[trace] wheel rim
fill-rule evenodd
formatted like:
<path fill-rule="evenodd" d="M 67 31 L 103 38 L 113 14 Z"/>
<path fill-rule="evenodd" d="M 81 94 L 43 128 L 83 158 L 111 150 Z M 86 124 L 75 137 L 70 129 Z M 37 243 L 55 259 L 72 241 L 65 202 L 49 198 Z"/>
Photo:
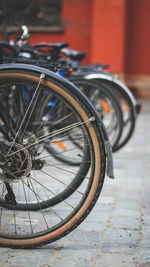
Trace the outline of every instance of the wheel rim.
<path fill-rule="evenodd" d="M 14 222 L 14 230 L 13 228 L 14 233 L 10 233 L 11 229 L 7 226 L 3 227 L 3 234 L 0 235 L 6 239 L 8 238 L 13 240 L 14 238 L 21 241 L 17 241 L 22 243 L 21 239 L 27 238 L 31 239 L 41 235 L 51 233 L 56 229 L 56 233 L 58 228 L 60 229 L 64 224 L 68 225 L 68 221 L 73 220 L 72 223 L 75 222 L 74 215 L 78 213 L 83 205 L 87 200 L 86 199 L 88 195 L 91 190 L 91 187 L 93 182 L 93 178 L 96 174 L 96 185 L 97 187 L 100 171 L 100 167 L 99 169 L 97 165 L 97 170 L 95 175 L 95 164 L 96 164 L 100 164 L 96 161 L 95 163 L 94 153 L 98 153 L 97 154 L 97 159 L 100 160 L 100 156 L 99 152 L 94 152 L 97 147 L 93 149 L 89 134 L 89 131 L 85 123 L 81 127 L 88 142 L 90 149 L 90 162 L 90 167 L 88 175 L 83 181 L 79 188 L 70 196 L 72 203 L 75 203 L 75 207 L 67 203 L 67 201 L 63 201 L 63 209 L 65 210 L 64 206 L 66 205 L 66 211 L 65 218 L 61 219 L 61 211 L 62 199 L 60 199 L 59 208 L 57 207 L 59 211 L 59 216 L 56 210 L 52 208 L 46 207 L 44 208 L 49 208 L 50 212 L 47 212 L 47 209 L 43 211 L 40 210 L 41 214 L 40 220 L 44 220 L 43 221 L 46 226 L 47 223 L 45 218 L 51 216 L 51 223 L 54 224 L 50 227 L 48 226 L 46 230 L 42 228 L 42 224 L 40 224 L 40 228 L 37 230 L 37 221 L 34 212 L 31 216 L 32 211 L 28 211 L 31 209 L 27 209 L 26 219 L 28 219 L 29 234 L 24 234 L 25 229 L 24 229 L 27 225 L 24 224 L 24 220 L 21 219 L 25 213 L 15 208 L 15 205 L 13 205 L 13 209 L 10 212 L 10 209 L 4 210 L 1 202 L 1 214 L 5 215 L 5 217 L 8 217 L 7 211 L 13 215 L 11 217 Z M 33 184 L 34 179 L 35 180 L 34 176 L 32 176 L 32 181 L 29 182 L 29 177 L 25 179 L 21 182 L 22 184 L 22 192 L 25 192 L 27 188 L 31 191 L 35 191 Z M 70 169 L 66 169 L 66 167 L 62 170 L 59 162 L 59 170 L 61 170 L 61 179 L 62 177 L 62 171 L 69 173 L 70 178 L 72 174 L 73 179 L 77 171 L 71 171 Z M 90 121 L 84 112 L 85 111 L 80 108 L 83 114 L 82 113 L 82 118 L 86 116 L 88 126 L 91 124 Z M 14 192 L 16 187 L 18 187 L 18 184 L 11 181 L 10 184 Z M 43 168 L 41 172 L 44 177 L 50 175 Z M 51 179 L 54 179 L 52 172 L 52 167 L 55 168 L 54 164 L 52 162 L 50 166 L 51 168 Z M 4 192 L 4 186 L 2 186 L 3 180 L 1 183 L 1 196 Z M 30 203 L 27 204 L 27 195 L 28 194 L 24 193 L 24 196 L 27 207 Z M 59 222 L 57 223 L 52 219 L 56 216 Z M 75 198 L 76 200 L 75 194 L 77 194 L 79 199 L 77 204 Z M 35 198 L 39 198 L 38 194 L 34 192 Z M 26 129 L 29 133 L 30 125 Z M 18 231 L 18 226 L 23 228 Z M 90 203 L 91 203 L 92 199 L 87 201 Z M 44 155 L 45 158 L 48 158 L 47 155 Z M 37 172 L 37 170 L 32 170 L 33 172 Z M 96 188 L 94 184 L 94 193 Z M 20 216 L 18 220 L 17 218 L 18 214 Z M 37 233 L 39 234 L 35 234 L 34 229 Z M 96 140 L 95 145 L 96 146 L 97 142 Z M 38 176 L 39 174 L 39 168 L 38 170 Z M 38 186 L 42 184 L 38 183 Z M 87 158 L 82 157 L 87 160 Z M 44 180 L 44 185 L 46 184 Z M 32 221 L 30 217 L 31 217 L 32 215 Z M 80 120 L 80 124 L 81 122 L 81 117 Z M 45 190 L 42 196 L 43 197 Z M 75 101 L 72 99 L 71 97 L 72 101 Z M 80 114 L 79 112 L 78 110 L 78 114 Z M 26 147 L 30 145 L 28 144 Z M 43 149 L 42 151 L 41 153 L 43 153 Z M 37 190 L 36 192 L 38 192 L 38 188 Z M 57 195 L 59 194 L 57 191 Z M 59 95 L 56 96 L 59 97 Z M 46 190 L 46 188 L 43 189 Z M 38 216 L 39 219 L 39 213 Z M 89 156 L 88 159 L 89 161 Z M 43 198 L 42 201 L 43 203 Z M 2 225 L 2 220 L 1 223 Z M 48 238 L 50 237 L 45 237 Z"/>

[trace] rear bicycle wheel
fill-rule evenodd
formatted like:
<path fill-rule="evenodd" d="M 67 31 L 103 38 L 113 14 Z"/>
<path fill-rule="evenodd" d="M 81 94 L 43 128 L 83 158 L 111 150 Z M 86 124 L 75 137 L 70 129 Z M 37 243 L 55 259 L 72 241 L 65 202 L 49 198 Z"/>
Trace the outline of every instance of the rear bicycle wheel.
<path fill-rule="evenodd" d="M 19 74 L 1 84 L 2 92 L 1 98 L 4 104 L 3 109 L 1 112 L 2 117 L 8 116 L 9 124 L 5 125 L 9 134 L 9 142 L 5 140 L 7 136 L 3 135 L 2 152 L 2 157 L 9 162 L 8 153 L 12 158 L 9 163 L 13 168 L 7 169 L 5 165 L 1 175 L 3 181 L 9 183 L 23 180 L 22 177 L 27 176 L 26 185 L 27 183 L 31 187 L 28 176 L 30 175 L 30 170 L 29 163 L 32 167 L 33 176 L 39 176 L 41 177 L 36 183 L 35 187 L 42 186 L 42 178 L 43 172 L 47 177 L 47 191 L 45 196 L 45 186 L 43 186 L 43 196 L 40 201 L 37 201 L 34 196 L 30 196 L 31 199 L 27 206 L 25 199 L 22 198 L 15 201 L 15 210 L 36 210 L 50 207 L 66 199 L 81 183 L 88 171 L 91 163 L 89 150 L 89 146 L 84 129 L 84 122 L 80 122 L 77 114 L 69 103 L 62 95 L 58 95 L 52 88 L 41 84 L 39 89 L 39 83 L 34 82 L 34 80 L 23 80 L 23 76 L 18 78 Z M 50 153 L 47 153 L 47 147 L 49 142 L 63 145 L 67 145 L 64 153 L 60 152 L 61 156 L 68 158 L 74 158 L 74 160 L 79 162 L 78 167 L 73 173 L 71 170 L 71 165 L 66 171 L 71 173 L 67 180 L 62 178 L 61 183 L 61 188 L 57 189 L 57 193 L 53 193 L 48 189 L 52 178 L 56 183 L 57 179 L 53 174 L 58 168 L 62 174 L 64 166 L 58 162 L 54 160 L 54 155 Z M 87 141 L 83 143 L 83 149 L 79 155 L 78 148 L 69 141 L 68 135 L 68 131 L 76 131 L 79 127 L 83 138 Z M 0 205 L 12 209 L 14 204 L 14 200 L 9 200 L 7 194 L 4 194 L 4 197 L 0 201 Z M 57 97 L 58 101 L 64 104 L 61 107 L 61 112 L 57 105 L 55 109 L 47 104 L 51 102 Z M 19 191 L 20 182 L 13 186 Z M 49 169 L 54 171 L 49 176 Z M 25 166 L 22 162 L 23 158 L 26 164 Z M 68 112 L 64 114 L 63 110 L 67 110 Z M 4 115 L 4 108 L 7 107 L 6 111 Z M 32 190 L 29 195 L 33 194 Z M 66 176 L 64 172 L 62 176 Z M 33 180 L 35 184 L 35 180 L 32 176 Z M 22 170 L 20 166 L 25 169 Z M 5 85 L 5 91 L 3 90 Z M 17 157 L 17 163 L 15 157 Z M 4 186 L 7 188 L 4 182 Z"/>
<path fill-rule="evenodd" d="M 0 115 L 2 122 L 0 129 L 1 135 L 1 139 L 0 146 L 2 163 L 0 177 L 0 210 L 1 214 L 0 223 L 0 245 L 3 246 L 22 248 L 32 247 L 54 241 L 62 237 L 67 234 L 79 225 L 92 209 L 101 191 L 104 180 L 105 168 L 105 155 L 103 139 L 100 130 L 97 115 L 84 97 L 78 90 L 72 91 L 69 84 L 66 85 L 48 76 L 41 79 L 38 72 L 21 70 L 15 70 L 0 72 L 0 84 L 1 98 L 3 105 L 0 105 Z M 89 148 L 82 151 L 82 160 L 79 166 L 70 167 L 57 161 L 51 154 L 47 153 L 45 146 L 48 138 L 54 136 L 58 138 L 59 135 L 79 127 L 86 141 L 85 146 Z M 47 99 L 54 99 L 55 96 L 60 99 L 68 109 L 69 113 L 65 116 L 58 117 L 58 109 L 51 113 L 52 108 L 47 109 Z M 75 146 L 73 151 L 74 155 L 78 147 Z M 44 107 L 41 103 L 45 103 Z"/>

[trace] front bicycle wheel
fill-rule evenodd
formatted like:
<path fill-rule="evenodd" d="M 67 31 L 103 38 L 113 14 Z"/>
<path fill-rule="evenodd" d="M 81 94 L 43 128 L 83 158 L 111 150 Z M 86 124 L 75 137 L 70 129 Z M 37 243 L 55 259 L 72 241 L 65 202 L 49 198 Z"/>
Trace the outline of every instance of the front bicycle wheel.
<path fill-rule="evenodd" d="M 1 120 L 0 129 L 0 158 L 1 162 L 0 181 L 0 245 L 16 248 L 23 248 L 32 247 L 54 241 L 62 237 L 67 234 L 79 225 L 92 209 L 101 191 L 104 180 L 105 168 L 105 153 L 103 139 L 100 130 L 98 117 L 91 105 L 87 104 L 87 100 L 77 89 L 71 90 L 71 84 L 66 84 L 43 73 L 36 72 L 19 69 L 2 70 L 0 74 L 0 90 L 1 94 L 0 109 L 0 116 Z M 76 157 L 80 156 L 80 165 L 74 167 L 61 162 L 46 151 L 47 140 L 56 138 L 56 142 L 62 143 L 62 136 L 67 139 L 68 135 L 80 128 L 84 142 L 83 152 L 78 155 L 78 146 L 76 145 L 69 147 L 69 141 L 65 152 Z M 54 108 L 54 98 L 60 103 L 64 103 L 60 106 L 68 112 L 60 112 L 59 105 Z"/>

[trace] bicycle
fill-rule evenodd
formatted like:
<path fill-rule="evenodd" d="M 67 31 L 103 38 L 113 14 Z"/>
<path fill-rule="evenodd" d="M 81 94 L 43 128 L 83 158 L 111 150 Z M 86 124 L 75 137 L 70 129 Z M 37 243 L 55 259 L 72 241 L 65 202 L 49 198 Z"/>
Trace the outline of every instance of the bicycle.
<path fill-rule="evenodd" d="M 44 68 L 32 65 L 22 64 L 10 63 L 0 65 L 0 137 L 0 165 L 1 169 L 0 178 L 0 245 L 15 248 L 29 248 L 43 245 L 47 243 L 52 242 L 66 235 L 77 227 L 86 217 L 92 209 L 96 202 L 100 194 L 104 182 L 105 170 L 110 178 L 114 178 L 113 169 L 113 164 L 110 143 L 103 122 L 88 99 L 78 88 L 61 76 Z M 68 136 L 68 133 L 80 129 L 84 138 L 84 148 L 80 157 L 80 165 L 73 167 L 56 160 L 45 148 L 48 140 L 55 137 L 57 142 L 61 134 Z M 61 105 L 61 113 L 59 105 L 52 113 L 52 106 L 48 107 L 47 103 L 56 97 Z M 75 145 L 73 152 L 79 148 Z M 66 153 L 70 153 L 69 147 Z"/>
<path fill-rule="evenodd" d="M 97 83 L 92 81 L 92 83 L 86 79 L 82 77 L 76 77 L 73 71 L 73 78 L 70 79 L 70 81 L 77 85 L 80 89 L 84 91 L 84 92 L 92 102 L 101 116 L 102 118 L 111 142 L 112 147 L 112 151 L 115 151 L 116 146 L 118 143 L 122 134 L 123 126 L 123 116 L 121 108 L 118 100 L 114 93 L 110 90 L 105 88 L 102 84 L 100 85 Z M 41 60 L 46 60 L 48 66 L 48 62 L 61 62 L 61 56 L 63 49 L 69 44 L 65 43 L 58 43 L 54 44 L 50 43 L 39 43 L 31 46 L 28 41 L 29 32 L 28 31 L 28 27 L 24 25 L 18 28 L 22 28 L 23 32 L 19 39 L 17 35 L 17 40 L 13 41 L 16 46 L 18 50 L 19 56 L 22 57 L 26 56 L 31 59 L 31 63 L 39 57 L 40 64 L 43 64 Z M 48 151 L 54 155 L 56 158 L 69 163 L 76 164 L 80 161 L 75 162 L 74 159 L 67 158 L 63 156 L 59 152 L 63 151 L 64 147 L 63 144 L 60 148 L 56 142 L 56 144 L 51 142 L 47 147 Z M 75 56 L 80 59 L 85 55 L 82 53 L 76 53 Z M 9 41 L 9 32 L 5 38 Z M 20 61 L 25 59 L 19 58 Z"/>

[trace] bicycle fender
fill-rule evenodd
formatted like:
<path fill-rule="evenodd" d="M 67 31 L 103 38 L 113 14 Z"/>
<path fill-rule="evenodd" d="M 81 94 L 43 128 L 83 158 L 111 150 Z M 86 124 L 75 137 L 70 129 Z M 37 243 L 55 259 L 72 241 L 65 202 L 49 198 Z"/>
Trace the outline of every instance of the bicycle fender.
<path fill-rule="evenodd" d="M 114 169 L 113 166 L 112 149 L 109 139 L 106 143 L 105 141 L 105 149 L 107 157 L 107 161 L 106 170 L 107 176 L 112 179 L 116 178 L 114 177 L 114 173 L 111 171 Z"/>
<path fill-rule="evenodd" d="M 72 83 L 66 79 L 59 75 L 47 69 L 43 68 L 33 65 L 25 64 L 13 63 L 9 63 L 7 64 L 1 64 L 0 67 L 0 71 L 2 70 L 21 69 L 34 71 L 38 73 L 39 73 L 39 75 L 43 74 L 44 75 L 48 75 L 48 76 L 61 82 L 65 85 L 68 86 L 66 85 L 70 86 L 70 90 L 75 90 L 82 98 L 82 95 L 85 99 L 86 97 L 87 105 L 95 111 L 95 116 L 98 123 L 99 128 L 102 134 L 103 139 L 105 147 L 106 159 L 106 173 L 109 178 L 113 179 L 114 177 L 113 158 L 112 154 L 112 150 L 108 135 L 105 128 L 104 124 L 100 116 L 93 106 L 89 100 L 81 91 L 81 90 Z"/>
<path fill-rule="evenodd" d="M 99 119 L 99 127 L 101 131 L 104 143 L 106 156 L 106 173 L 109 178 L 113 179 L 115 178 L 114 175 L 113 157 L 112 152 L 112 148 L 107 132 L 103 122 L 100 116 L 96 110 L 97 116 L 98 121 Z"/>
<path fill-rule="evenodd" d="M 103 122 L 99 114 L 97 113 L 98 118 L 100 122 L 100 125 L 99 126 L 101 130 L 104 142 L 105 147 L 106 159 L 107 159 L 106 164 L 106 173 L 109 178 L 113 179 L 115 178 L 114 175 L 113 157 L 112 152 L 112 148 L 107 132 Z"/>
<path fill-rule="evenodd" d="M 130 98 L 131 101 L 133 106 L 134 106 L 134 114 L 136 117 L 136 109 L 137 103 L 134 96 L 133 95 L 127 86 L 121 81 L 117 79 L 111 75 L 110 75 L 106 73 L 92 73 L 90 74 L 84 75 L 84 78 L 87 79 L 91 80 L 94 79 L 100 79 L 105 81 L 106 80 L 114 83 L 123 89 Z"/>

